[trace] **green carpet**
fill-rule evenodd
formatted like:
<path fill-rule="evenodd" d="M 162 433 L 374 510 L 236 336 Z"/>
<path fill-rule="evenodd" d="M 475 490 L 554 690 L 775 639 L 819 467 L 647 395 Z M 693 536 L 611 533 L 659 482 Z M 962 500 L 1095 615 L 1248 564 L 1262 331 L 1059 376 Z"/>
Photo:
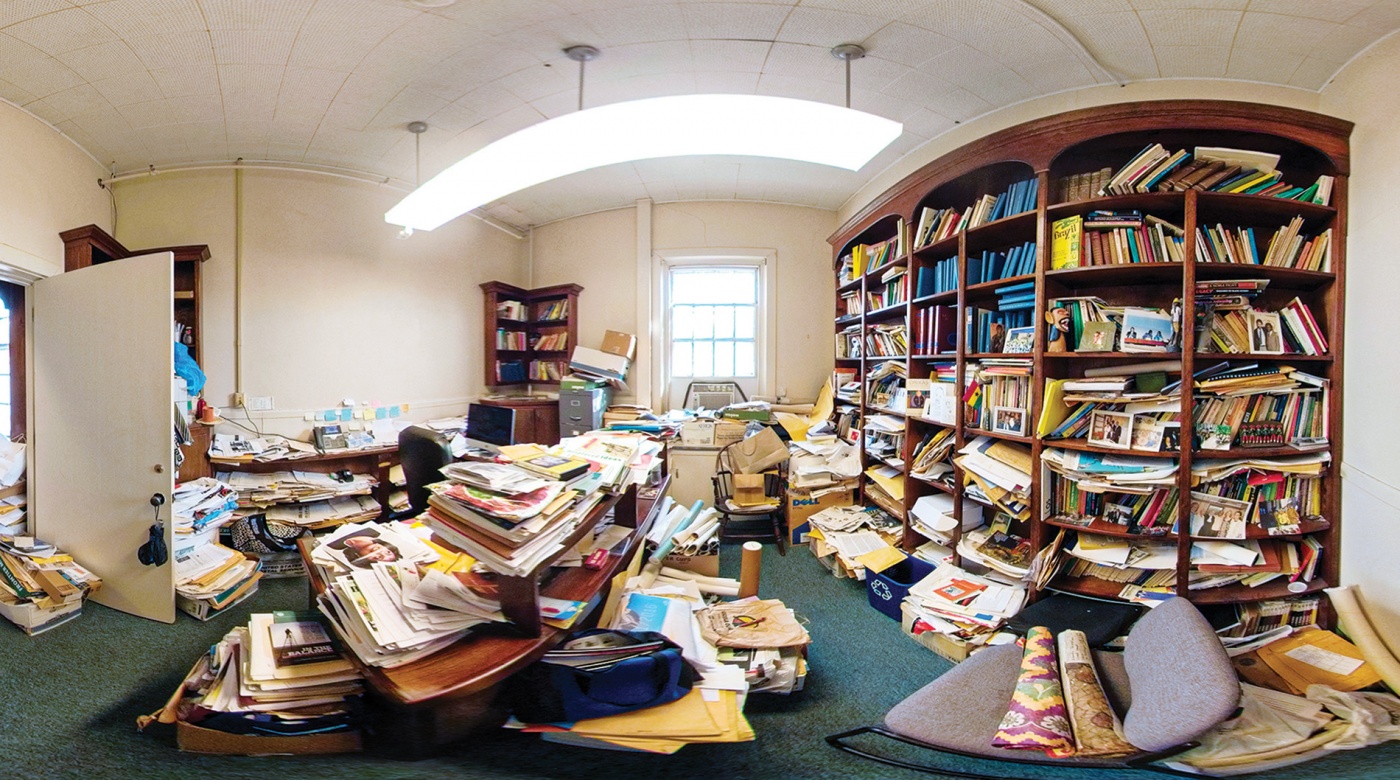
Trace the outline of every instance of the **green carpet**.
<path fill-rule="evenodd" d="M 822 736 L 878 720 L 887 709 L 950 666 L 902 634 L 897 623 L 867 606 L 863 583 L 833 578 L 801 547 L 780 558 L 770 545 L 765 551 L 761 596 L 781 598 L 807 621 L 812 635 L 812 669 L 805 691 L 790 697 L 754 695 L 747 709 L 758 741 L 734 745 L 692 745 L 669 757 L 572 748 L 541 743 L 538 738 L 501 731 L 480 736 L 439 757 L 411 764 L 361 754 L 320 757 L 227 757 L 184 754 L 175 749 L 172 735 L 135 732 L 134 718 L 159 708 L 200 653 L 252 611 L 305 607 L 305 583 L 301 580 L 268 581 L 254 598 L 214 622 L 200 623 L 184 616 L 171 626 L 141 620 L 92 604 L 79 620 L 32 639 L 7 624 L 0 627 L 0 701 L 4 702 L 0 732 L 0 777 L 51 778 L 320 778 L 645 778 L 781 778 L 900 779 L 926 776 L 857 759 L 825 745 Z M 1321 780 L 1340 778 L 1400 778 L 1400 745 L 1393 744 L 1332 756 L 1270 777 Z M 1109 777 L 1081 771 L 1030 769 L 1018 775 L 1049 778 Z M 736 574 L 738 548 L 725 546 L 725 574 Z M 1018 768 L 1005 764 L 991 767 L 996 775 Z"/>

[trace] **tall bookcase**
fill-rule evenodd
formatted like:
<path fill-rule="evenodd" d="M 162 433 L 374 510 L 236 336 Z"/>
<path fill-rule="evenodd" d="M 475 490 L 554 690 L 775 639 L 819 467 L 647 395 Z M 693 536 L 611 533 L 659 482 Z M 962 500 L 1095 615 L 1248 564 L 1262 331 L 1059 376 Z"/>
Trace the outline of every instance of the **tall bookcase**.
<path fill-rule="evenodd" d="M 1345 276 L 1350 123 L 1310 112 L 1226 101 L 1156 101 L 1113 105 L 1059 114 L 1000 131 L 934 160 L 878 197 L 831 236 L 837 275 L 835 369 L 861 384 L 860 404 L 845 404 L 865 422 L 880 414 L 904 422 L 903 450 L 891 457 L 861 446 L 866 466 L 895 466 L 905 495 L 898 502 L 870 476 L 865 479 L 865 498 L 902 518 L 907 550 L 927 541 L 908 518 L 921 496 L 948 492 L 958 520 L 968 492 L 964 470 L 956 467 L 947 481 L 911 477 L 911 462 L 921 440 L 936 431 L 950 431 L 956 452 L 981 435 L 1023 446 L 1032 463 L 1026 519 L 1011 526 L 1038 551 L 1054 543 L 1061 530 L 1066 547 L 1082 532 L 1175 546 L 1174 592 L 1201 604 L 1239 604 L 1312 594 L 1339 581 Z M 1331 455 L 1320 476 L 1305 485 L 1315 501 L 1298 526 L 1272 537 L 1259 523 L 1276 474 L 1267 467 L 1248 470 L 1233 483 L 1250 503 L 1247 536 L 1280 553 L 1289 544 L 1305 559 L 1312 544 L 1321 546 L 1311 579 L 1283 577 L 1253 587 L 1243 582 L 1204 588 L 1190 586 L 1204 576 L 1193 555 L 1192 492 L 1226 491 L 1225 481 L 1200 475 L 1238 459 L 1288 458 L 1320 452 Z M 1082 379 L 1096 369 L 1113 374 L 1134 363 L 1181 361 L 1167 381 L 1183 380 L 1179 396 L 1180 450 L 1150 452 L 1040 435 L 1036 427 L 1046 404 L 1063 404 L 1047 394 L 1052 381 Z M 1333 177 L 1328 205 L 1261 195 L 1187 189 L 1101 196 L 1084 185 L 1093 171 L 1117 171 L 1152 143 L 1171 151 L 1215 146 L 1276 154 L 1283 181 L 1305 188 L 1320 177 Z M 1264 372 L 1290 367 L 1326 387 L 1297 384 L 1314 415 L 1326 415 L 1310 432 L 1327 432 L 1326 444 L 1242 443 L 1237 425 L 1225 441 L 1198 414 L 1229 400 L 1196 386 L 1193 378 L 1222 362 L 1235 371 L 1255 363 Z M 1197 303 L 1198 286 L 1231 281 L 1268 282 L 1248 306 L 1272 313 L 1297 299 L 1309 309 L 1328 343 L 1321 354 L 1265 354 L 1198 351 L 1196 321 L 1228 314 Z M 1155 530 L 1117 522 L 1103 506 L 1066 510 L 1065 476 L 1053 467 L 1065 453 L 1140 457 L 1177 469 L 1173 485 L 1161 486 L 1163 514 Z M 1109 351 L 1051 351 L 1046 315 L 1052 304 L 1089 296 L 1110 305 L 1182 311 L 1179 341 L 1165 353 Z M 1141 244 L 1122 244 L 1127 262 L 1052 269 L 1051 246 L 1056 223 L 1136 210 L 1180 230 L 1179 260 L 1150 256 Z M 1210 229 L 1252 229 L 1261 258 L 1272 234 L 1298 218 L 1305 238 L 1331 231 L 1320 270 L 1212 260 Z M 1004 372 L 1030 374 L 1016 405 L 1025 409 L 1025 433 L 997 432 L 977 427 L 973 408 L 964 397 L 975 372 L 986 378 L 987 362 L 1024 361 Z M 952 378 L 952 418 L 940 423 L 918 413 L 872 408 L 869 378 L 891 359 L 913 380 Z M 964 211 L 984 195 L 1001 193 L 1026 178 L 1036 181 L 1032 207 L 925 243 L 915 236 L 923 209 Z M 1004 302 L 1035 330 L 1027 353 L 990 352 L 986 338 L 969 343 L 969 321 Z M 1045 589 L 1116 598 L 1126 583 L 1092 576 L 1070 576 L 1067 564 Z M 872 357 L 866 336 L 899 323 L 907 326 L 909 349 L 892 357 Z M 894 268 L 902 268 L 910 286 L 906 301 L 872 310 L 868 304 Z M 884 241 L 902 248 L 866 274 L 842 275 L 853 256 L 878 254 Z M 1001 277 L 986 280 L 987 257 L 1031 244 L 1032 264 L 1000 263 Z M 944 308 L 940 336 L 952 326 L 957 344 L 949 355 L 931 351 L 936 306 Z M 860 336 L 860 356 L 841 355 L 843 334 Z M 982 386 L 979 397 L 1008 386 Z M 921 272 L 939 284 L 918 284 Z M 1077 403 L 1054 407 L 1068 415 Z"/>
<path fill-rule="evenodd" d="M 577 342 L 578 330 L 577 307 L 582 287 L 574 283 L 527 290 L 497 281 L 480 284 L 484 294 L 484 379 L 487 386 L 556 385 L 567 371 L 570 353 Z"/>

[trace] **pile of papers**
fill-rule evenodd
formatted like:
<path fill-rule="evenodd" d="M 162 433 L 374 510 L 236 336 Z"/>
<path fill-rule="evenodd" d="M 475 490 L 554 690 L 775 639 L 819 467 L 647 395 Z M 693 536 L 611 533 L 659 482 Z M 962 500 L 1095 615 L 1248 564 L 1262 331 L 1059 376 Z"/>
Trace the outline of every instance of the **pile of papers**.
<path fill-rule="evenodd" d="M 83 601 L 101 588 L 102 580 L 53 546 L 28 536 L 0 536 L 0 613 L 31 635 L 40 633 L 77 617 L 81 612 Z"/>
<path fill-rule="evenodd" d="M 941 545 L 951 545 L 960 523 L 955 516 L 955 502 L 951 495 L 937 493 L 919 497 L 911 508 L 910 517 L 911 526 L 923 536 Z M 961 530 L 967 531 L 981 527 L 983 523 L 983 507 L 976 502 L 965 498 L 961 506 Z"/>
<path fill-rule="evenodd" d="M 361 661 L 370 666 L 393 667 L 422 658 L 450 645 L 477 624 L 503 621 L 494 577 L 478 569 L 472 559 L 436 545 L 424 538 L 429 533 L 425 527 L 395 522 L 381 524 L 346 525 L 319 540 L 310 557 L 319 569 L 328 589 L 316 599 L 318 608 L 335 626 L 339 635 Z"/>
<path fill-rule="evenodd" d="M 1049 448 L 1042 451 L 1042 462 L 1053 471 L 1078 483 L 1081 489 L 1096 491 L 1109 491 L 1147 493 L 1158 488 L 1168 488 L 1176 486 L 1177 461 L 1173 459 L 1114 455 Z"/>
<path fill-rule="evenodd" d="M 1024 586 L 1000 583 L 991 578 L 974 575 L 964 569 L 950 563 L 941 565 L 926 577 L 911 587 L 904 603 L 929 629 L 956 639 L 978 645 L 987 643 L 1008 618 L 1014 617 L 1024 606 L 1028 594 Z"/>
<path fill-rule="evenodd" d="M 0 535 L 25 535 L 27 528 L 27 493 L 24 479 L 26 464 L 25 445 L 0 438 Z"/>
<path fill-rule="evenodd" d="M 311 616 L 292 613 L 251 614 L 249 624 L 231 630 L 198 661 L 178 691 L 157 718 L 164 723 L 182 722 L 234 734 L 264 736 L 294 736 L 354 731 L 360 727 L 356 715 L 360 708 L 351 702 L 362 694 L 364 680 L 352 664 L 335 650 L 324 627 Z"/>
<path fill-rule="evenodd" d="M 976 489 L 991 503 L 1017 520 L 1028 520 L 1030 508 L 1029 504 L 1031 457 L 1029 448 L 1015 443 L 997 440 L 986 436 L 979 436 L 961 449 L 954 462 L 964 470 L 965 484 Z"/>
<path fill-rule="evenodd" d="M 832 438 L 827 440 L 795 442 L 790 445 L 791 454 L 789 464 L 789 487 L 819 491 L 826 489 L 842 489 L 860 476 L 861 467 L 858 449 L 852 444 Z"/>
<path fill-rule="evenodd" d="M 236 434 L 216 434 L 212 437 L 208 454 L 211 461 L 244 462 L 263 462 L 314 457 L 319 454 L 313 445 L 303 442 L 275 437 L 266 438 L 262 437 L 246 438 Z"/>
<path fill-rule="evenodd" d="M 219 472 L 217 478 L 236 489 L 240 517 L 269 511 L 269 519 L 319 530 L 342 523 L 374 518 L 379 512 L 378 504 L 372 500 L 362 501 L 357 498 L 369 498 L 378 481 L 369 474 L 351 474 L 348 480 L 333 474 L 302 471 L 280 471 L 264 474 L 233 472 Z M 367 517 L 359 516 L 370 511 L 372 506 L 374 514 Z"/>
<path fill-rule="evenodd" d="M 967 532 L 960 537 L 956 548 L 963 561 L 979 565 L 1013 580 L 1028 580 L 1034 555 L 1034 550 L 1029 540 L 1011 531 L 1011 519 L 1003 513 L 998 512 L 995 518 L 988 526 Z"/>
<path fill-rule="evenodd" d="M 219 529 L 235 519 L 236 491 L 229 485 L 216 479 L 206 477 L 178 484 L 173 492 L 171 513 L 174 533 L 173 564 L 175 568 L 176 604 L 183 611 L 201 620 L 206 620 L 256 592 L 261 575 L 259 562 L 218 543 Z"/>
<path fill-rule="evenodd" d="M 827 507 L 809 517 L 812 552 L 822 558 L 828 555 L 834 555 L 839 565 L 832 570 L 863 581 L 870 566 L 879 572 L 893 561 L 904 557 L 895 549 L 903 538 L 902 524 L 876 506 Z"/>

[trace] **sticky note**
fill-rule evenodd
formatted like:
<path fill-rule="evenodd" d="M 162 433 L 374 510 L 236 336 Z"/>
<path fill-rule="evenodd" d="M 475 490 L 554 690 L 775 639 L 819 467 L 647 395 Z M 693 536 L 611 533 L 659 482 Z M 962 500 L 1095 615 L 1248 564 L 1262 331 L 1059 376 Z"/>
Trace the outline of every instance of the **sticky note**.
<path fill-rule="evenodd" d="M 336 420 L 338 416 L 335 410 L 325 410 L 322 415 L 322 419 L 325 421 L 332 421 Z"/>
<path fill-rule="evenodd" d="M 392 418 L 400 416 L 400 407 L 396 405 L 389 407 L 388 415 Z"/>
<path fill-rule="evenodd" d="M 400 404 L 400 408 L 402 412 L 407 413 L 409 410 L 409 404 Z"/>
<path fill-rule="evenodd" d="M 383 407 L 376 407 L 374 411 L 375 412 L 374 419 L 385 419 L 387 416 L 387 410 Z"/>
<path fill-rule="evenodd" d="M 343 408 L 339 410 L 339 419 L 343 421 L 347 421 L 352 419 L 353 410 L 349 408 Z"/>

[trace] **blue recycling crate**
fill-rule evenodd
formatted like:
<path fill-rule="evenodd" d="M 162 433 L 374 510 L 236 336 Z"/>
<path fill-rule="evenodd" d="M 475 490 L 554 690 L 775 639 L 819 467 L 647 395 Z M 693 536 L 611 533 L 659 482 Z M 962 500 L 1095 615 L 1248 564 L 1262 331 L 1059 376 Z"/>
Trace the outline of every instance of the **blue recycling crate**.
<path fill-rule="evenodd" d="M 901 604 L 911 587 L 934 571 L 935 565 L 916 557 L 907 556 L 905 560 L 878 573 L 867 571 L 866 583 L 868 600 L 870 605 L 888 617 L 897 621 L 901 620 Z"/>

